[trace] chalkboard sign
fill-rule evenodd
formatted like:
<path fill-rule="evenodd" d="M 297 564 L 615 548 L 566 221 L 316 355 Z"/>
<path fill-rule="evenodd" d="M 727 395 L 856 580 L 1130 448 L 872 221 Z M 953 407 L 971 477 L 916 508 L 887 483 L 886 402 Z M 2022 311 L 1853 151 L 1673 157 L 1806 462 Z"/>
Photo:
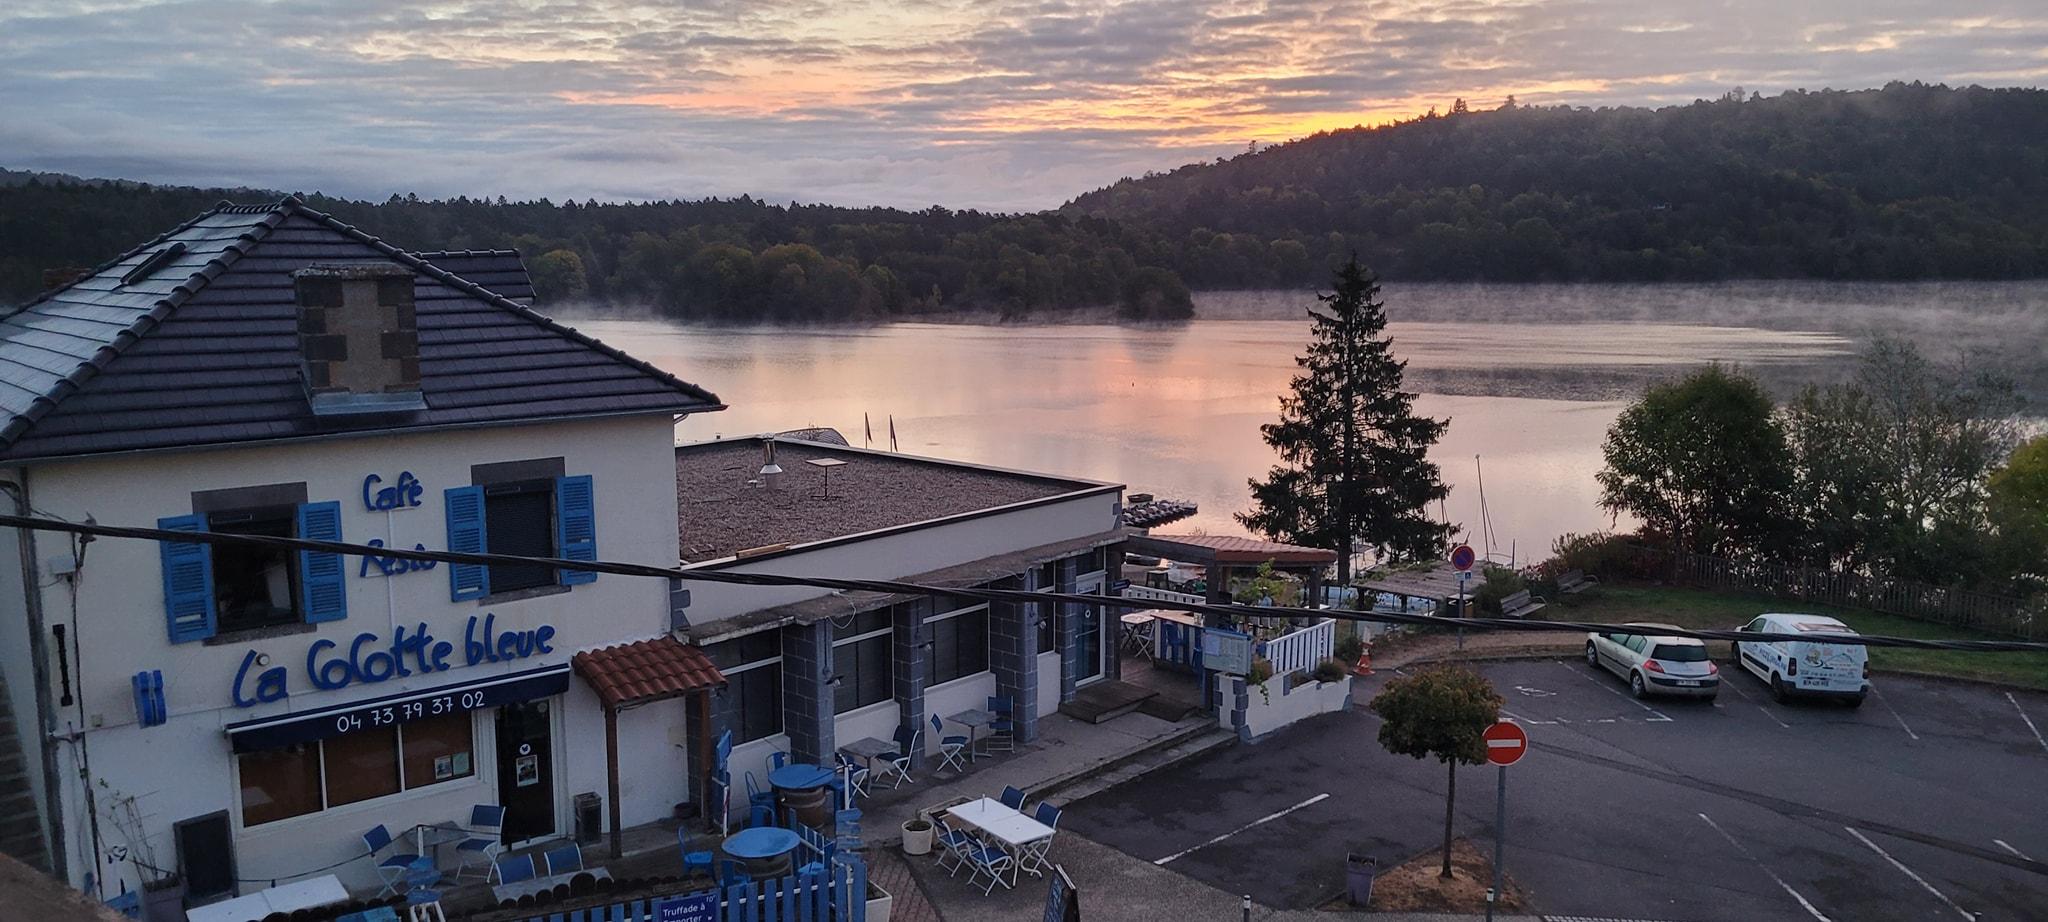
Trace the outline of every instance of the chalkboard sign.
<path fill-rule="evenodd" d="M 1253 642 L 1250 634 L 1213 627 L 1204 629 L 1201 634 L 1201 651 L 1203 663 L 1207 669 L 1232 675 L 1248 675 L 1253 655 Z"/>
<path fill-rule="evenodd" d="M 656 901 L 653 907 L 652 922 L 717 922 L 719 902 L 717 891 L 703 891 L 679 897 Z"/>
<path fill-rule="evenodd" d="M 174 838 L 177 850 L 178 869 L 186 884 L 188 898 L 194 900 L 233 894 L 235 886 L 236 869 L 227 811 L 221 811 L 203 816 L 180 821 L 174 824 Z"/>
<path fill-rule="evenodd" d="M 1080 922 L 1080 910 L 1077 890 L 1061 865 L 1054 864 L 1050 877 L 1043 918 L 1044 922 Z"/>

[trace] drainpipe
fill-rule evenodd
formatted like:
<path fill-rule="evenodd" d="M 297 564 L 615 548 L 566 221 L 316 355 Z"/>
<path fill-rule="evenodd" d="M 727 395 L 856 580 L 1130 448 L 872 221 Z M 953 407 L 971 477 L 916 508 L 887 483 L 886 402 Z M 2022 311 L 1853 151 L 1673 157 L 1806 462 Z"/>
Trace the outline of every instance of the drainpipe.
<path fill-rule="evenodd" d="M 47 650 L 35 544 L 35 531 L 20 528 L 18 538 L 37 713 L 33 722 L 43 774 L 44 792 L 43 814 L 49 831 L 45 845 L 53 878 L 68 882 L 68 850 L 65 846 L 61 789 L 50 716 L 55 713 L 50 697 Z M 17 475 L 17 482 L 0 480 L 0 490 L 12 498 L 17 516 L 33 515 L 27 496 L 28 471 L 22 469 Z M 17 720 L 17 728 L 28 722 Z"/>

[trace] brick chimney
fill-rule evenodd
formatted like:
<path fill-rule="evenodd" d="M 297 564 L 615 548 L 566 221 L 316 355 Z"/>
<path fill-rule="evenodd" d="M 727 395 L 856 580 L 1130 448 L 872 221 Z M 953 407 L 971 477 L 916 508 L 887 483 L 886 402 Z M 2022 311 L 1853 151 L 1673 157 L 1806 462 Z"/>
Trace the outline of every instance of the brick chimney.
<path fill-rule="evenodd" d="M 419 355 L 413 271 L 388 263 L 313 266 L 293 272 L 298 313 L 298 329 L 305 379 L 316 415 L 397 412 L 425 408 L 420 393 Z"/>

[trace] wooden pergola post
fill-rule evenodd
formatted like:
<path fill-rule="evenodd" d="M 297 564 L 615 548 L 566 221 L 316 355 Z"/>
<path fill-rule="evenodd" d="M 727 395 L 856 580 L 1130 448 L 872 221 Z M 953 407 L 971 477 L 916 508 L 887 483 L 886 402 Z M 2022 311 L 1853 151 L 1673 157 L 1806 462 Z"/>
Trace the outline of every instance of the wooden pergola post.
<path fill-rule="evenodd" d="M 618 711 L 616 705 L 606 705 L 605 712 L 609 825 L 610 860 L 617 861 L 621 856 L 621 817 L 619 769 L 618 724 Z"/>

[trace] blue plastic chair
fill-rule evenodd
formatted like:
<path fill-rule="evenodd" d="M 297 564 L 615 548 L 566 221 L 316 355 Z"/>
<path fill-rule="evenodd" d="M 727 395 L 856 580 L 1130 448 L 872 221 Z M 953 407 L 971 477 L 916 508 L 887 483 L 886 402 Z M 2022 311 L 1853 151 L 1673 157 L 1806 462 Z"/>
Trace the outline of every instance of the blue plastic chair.
<path fill-rule="evenodd" d="M 122 892 L 116 896 L 105 900 L 105 906 L 130 919 L 140 919 L 141 912 L 140 892 L 126 890 L 125 881 L 121 882 Z"/>
<path fill-rule="evenodd" d="M 943 735 L 943 724 L 940 717 L 934 715 L 929 718 L 935 735 L 939 737 L 941 744 L 940 751 L 942 758 L 941 770 L 948 767 L 965 772 L 965 758 L 971 737 L 964 735 Z"/>
<path fill-rule="evenodd" d="M 544 857 L 548 875 L 552 876 L 584 870 L 580 847 L 573 842 L 545 851 Z"/>
<path fill-rule="evenodd" d="M 506 809 L 499 805 L 474 805 L 466 829 L 474 835 L 457 843 L 457 851 L 462 860 L 455 877 L 459 880 L 474 867 L 480 867 L 485 881 L 490 881 L 495 860 L 504 850 L 501 833 Z"/>
<path fill-rule="evenodd" d="M 982 741 L 982 748 L 988 751 L 1015 751 L 1015 708 L 1013 699 L 1008 696 L 992 696 L 987 699 L 987 709 L 995 716 L 995 720 L 990 723 L 990 735 Z"/>
<path fill-rule="evenodd" d="M 495 863 L 499 884 L 507 884 L 530 880 L 536 877 L 535 863 L 531 855 L 499 858 Z"/>
<path fill-rule="evenodd" d="M 971 850 L 981 844 L 970 832 L 954 829 L 947 820 L 935 816 L 933 820 L 937 828 L 935 839 L 941 850 L 938 860 L 938 867 L 949 872 L 949 877 L 957 875 L 957 871 L 971 862 Z M 954 860 L 950 869 L 946 861 L 949 857 Z"/>
<path fill-rule="evenodd" d="M 412 907 L 434 904 L 434 915 L 443 917 L 438 906 L 441 894 L 436 887 L 442 879 L 442 873 L 434 866 L 431 858 L 421 857 L 408 868 L 406 878 L 409 887 L 405 895 L 409 918 L 423 918 L 422 914 L 415 913 Z"/>
<path fill-rule="evenodd" d="M 1003 874 L 1016 866 L 1010 854 L 992 846 L 978 843 L 971 847 L 967 856 L 972 872 L 968 882 L 971 887 L 979 876 L 986 875 L 989 879 L 988 885 L 982 889 L 985 895 L 991 894 L 994 886 L 1001 882 L 1008 890 L 1014 885 L 1003 878 Z"/>
<path fill-rule="evenodd" d="M 882 756 L 887 766 L 884 771 L 885 776 L 892 777 L 892 789 L 907 781 L 911 781 L 910 768 L 921 743 L 921 730 L 908 730 L 899 726 L 894 735 L 898 749 Z"/>
<path fill-rule="evenodd" d="M 376 869 L 384 884 L 379 893 L 380 897 L 397 893 L 400 885 L 404 883 L 409 868 L 419 855 L 408 853 L 394 853 L 376 862 Z M 393 840 L 388 830 L 382 823 L 362 835 L 362 839 L 370 857 L 375 861 L 377 853 L 390 846 Z"/>
<path fill-rule="evenodd" d="M 1058 821 L 1062 813 L 1060 808 L 1048 802 L 1041 802 L 1037 807 L 1033 818 L 1042 825 L 1056 829 Z"/>
<path fill-rule="evenodd" d="M 699 870 L 708 876 L 714 875 L 716 857 L 716 853 L 709 851 L 697 851 L 693 852 L 685 852 L 683 856 L 683 870 L 686 877 Z"/>
<path fill-rule="evenodd" d="M 746 772 L 745 781 L 748 794 L 750 807 L 766 806 L 772 811 L 776 805 L 776 798 L 773 789 L 763 789 L 752 772 Z"/>
<path fill-rule="evenodd" d="M 777 825 L 775 821 L 775 809 L 771 806 L 760 804 L 755 804 L 750 807 L 748 828 L 773 827 Z"/>
<path fill-rule="evenodd" d="M 1006 785 L 1000 796 L 1000 802 L 1005 806 L 1021 812 L 1025 796 L 1024 792 L 1013 786 Z"/>
<path fill-rule="evenodd" d="M 779 750 L 772 750 L 770 756 L 770 771 L 786 767 L 790 761 L 789 753 Z"/>

